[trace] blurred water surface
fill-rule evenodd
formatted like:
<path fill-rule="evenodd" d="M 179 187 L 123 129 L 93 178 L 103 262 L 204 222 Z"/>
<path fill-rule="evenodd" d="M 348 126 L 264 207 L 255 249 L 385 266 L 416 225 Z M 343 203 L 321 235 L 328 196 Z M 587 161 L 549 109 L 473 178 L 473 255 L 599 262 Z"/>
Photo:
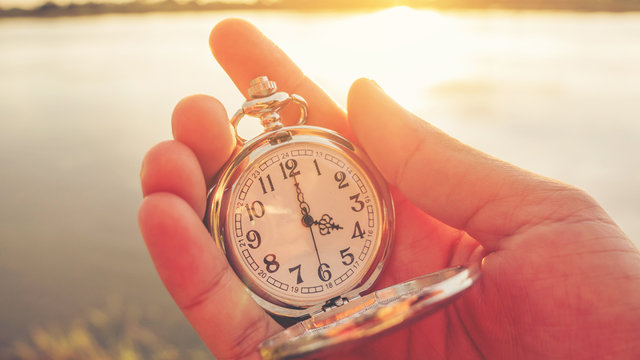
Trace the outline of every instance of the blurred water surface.
<path fill-rule="evenodd" d="M 297 61 L 307 73 L 344 107 L 349 84 L 359 76 L 373 78 L 403 105 L 466 143 L 525 168 L 581 187 L 592 193 L 637 245 L 640 241 L 640 75 L 640 14 L 489 12 L 438 12 L 398 8 L 372 13 L 265 13 L 259 12 L 160 14 L 42 19 L 0 19 L 0 201 L 0 348 L 25 337 L 31 327 L 61 325 L 116 298 L 127 307 L 143 310 L 148 325 L 179 348 L 201 348 L 199 340 L 180 315 L 158 279 L 137 230 L 136 213 L 141 196 L 138 184 L 139 163 L 148 147 L 171 136 L 170 117 L 174 104 L 188 94 L 203 93 L 217 96 L 232 114 L 243 99 L 209 53 L 208 36 L 212 26 L 225 17 L 240 16 L 253 21 Z"/>

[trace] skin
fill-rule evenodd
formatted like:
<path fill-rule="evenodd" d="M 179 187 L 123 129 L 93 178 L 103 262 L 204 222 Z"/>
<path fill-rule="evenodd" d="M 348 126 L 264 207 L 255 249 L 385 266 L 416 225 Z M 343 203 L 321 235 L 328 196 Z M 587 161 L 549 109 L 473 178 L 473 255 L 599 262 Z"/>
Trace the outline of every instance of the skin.
<path fill-rule="evenodd" d="M 402 329 L 331 358 L 500 359 L 584 359 L 640 359 L 640 252 L 591 196 L 574 187 L 526 171 L 482 153 L 458 141 L 400 107 L 372 81 L 360 78 L 350 89 L 346 114 L 285 55 L 250 23 L 233 19 L 220 22 L 213 30 L 209 42 L 214 56 L 241 91 L 245 92 L 251 79 L 262 74 L 277 82 L 281 90 L 302 95 L 310 104 L 309 123 L 334 129 L 363 146 L 392 189 L 397 214 L 394 248 L 387 266 L 375 286 L 375 290 L 448 266 L 482 259 L 483 276 L 473 288 L 446 309 Z M 217 359 L 258 359 L 257 344 L 282 329 L 250 298 L 203 225 L 207 187 L 217 171 L 230 156 L 236 144 L 224 107 L 213 97 L 198 95 L 185 98 L 176 107 L 172 118 L 173 140 L 163 142 L 150 149 L 142 163 L 141 180 L 144 197 L 139 212 L 139 227 L 160 276 L 175 301 Z M 284 117 L 295 123 L 298 109 L 287 109 Z"/>

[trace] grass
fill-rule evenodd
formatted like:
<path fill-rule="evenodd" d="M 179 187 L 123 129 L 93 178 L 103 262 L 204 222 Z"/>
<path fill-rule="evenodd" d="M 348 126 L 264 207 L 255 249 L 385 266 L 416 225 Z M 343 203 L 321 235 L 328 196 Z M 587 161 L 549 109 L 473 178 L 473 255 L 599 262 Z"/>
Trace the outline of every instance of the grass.
<path fill-rule="evenodd" d="M 150 359 L 166 360 L 183 359 L 212 359 L 212 355 L 207 351 L 204 345 L 188 349 L 181 349 L 156 334 L 150 326 L 144 324 L 148 322 L 147 316 L 137 309 L 127 307 L 121 299 L 113 298 L 108 300 L 103 308 L 97 308 L 89 310 L 82 316 L 72 320 L 65 324 L 58 324 L 34 327 L 27 338 L 15 341 L 7 349 L 0 349 L 0 358 L 6 359 L 35 360 L 51 359 L 56 360 L 97 359 L 116 359 L 127 360 Z"/>

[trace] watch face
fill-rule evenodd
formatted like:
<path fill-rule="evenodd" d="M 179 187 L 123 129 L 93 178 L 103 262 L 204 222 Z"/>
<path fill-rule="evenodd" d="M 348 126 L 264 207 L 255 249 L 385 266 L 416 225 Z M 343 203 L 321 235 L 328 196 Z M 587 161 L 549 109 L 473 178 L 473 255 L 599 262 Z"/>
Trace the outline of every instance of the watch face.
<path fill-rule="evenodd" d="M 336 148 L 317 142 L 294 142 L 274 146 L 254 160 L 247 163 L 229 195 L 225 229 L 225 248 L 233 266 L 254 293 L 265 294 L 292 306 L 307 307 L 341 295 L 360 283 L 365 276 L 378 262 L 384 223 L 382 206 L 372 179 L 360 163 Z"/>

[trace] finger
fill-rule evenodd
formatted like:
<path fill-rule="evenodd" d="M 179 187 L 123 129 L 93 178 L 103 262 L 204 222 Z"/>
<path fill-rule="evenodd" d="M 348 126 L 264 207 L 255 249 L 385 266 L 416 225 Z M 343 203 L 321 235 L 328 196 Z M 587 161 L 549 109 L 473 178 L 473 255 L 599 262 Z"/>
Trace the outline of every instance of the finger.
<path fill-rule="evenodd" d="M 333 100 L 304 74 L 287 55 L 253 25 L 245 21 L 237 19 L 227 19 L 216 25 L 210 36 L 210 45 L 213 53 L 217 60 L 234 82 L 240 91 L 247 97 L 247 90 L 252 79 L 264 75 L 275 81 L 279 89 L 291 93 L 295 93 L 304 97 L 309 105 L 308 124 L 330 128 L 346 136 L 350 136 L 350 130 L 347 124 L 345 114 Z M 289 105 L 286 110 L 290 112 L 298 111 Z M 292 115 L 289 119 L 297 119 L 297 115 Z"/>
<path fill-rule="evenodd" d="M 144 199 L 139 210 L 139 225 L 149 251 L 159 274 L 166 287 L 180 308 L 215 356 L 219 359 L 259 358 L 256 349 L 260 342 L 281 329 L 253 300 L 230 268 L 221 252 L 217 248 L 202 223 L 200 218 L 184 200 L 175 195 L 167 193 L 154 193 Z"/>
<path fill-rule="evenodd" d="M 560 183 L 534 175 L 514 166 L 491 157 L 459 142 L 433 126 L 405 110 L 392 100 L 371 80 L 362 79 L 355 82 L 350 90 L 348 101 L 349 120 L 357 138 L 388 181 L 399 189 L 407 198 L 426 212 L 449 225 L 466 231 L 490 250 L 507 245 L 504 239 L 536 221 L 548 220 L 547 216 L 568 216 L 574 209 L 565 206 L 567 197 L 580 197 L 580 192 Z"/>
<path fill-rule="evenodd" d="M 201 218 L 205 215 L 205 208 L 206 188 L 201 169 L 197 159 L 193 152 L 185 145 L 177 141 L 167 141 L 159 144 L 150 149 L 144 158 L 140 175 L 143 193 L 144 197 L 157 192 L 169 192 L 183 198 Z"/>
<path fill-rule="evenodd" d="M 228 159 L 235 148 L 236 142 L 233 130 L 229 123 L 226 111 L 220 102 L 214 98 L 203 95 L 196 95 L 185 98 L 176 105 L 172 117 L 172 129 L 174 138 L 189 147 L 198 159 L 205 181 L 210 184 L 212 179 L 221 167 Z"/>

